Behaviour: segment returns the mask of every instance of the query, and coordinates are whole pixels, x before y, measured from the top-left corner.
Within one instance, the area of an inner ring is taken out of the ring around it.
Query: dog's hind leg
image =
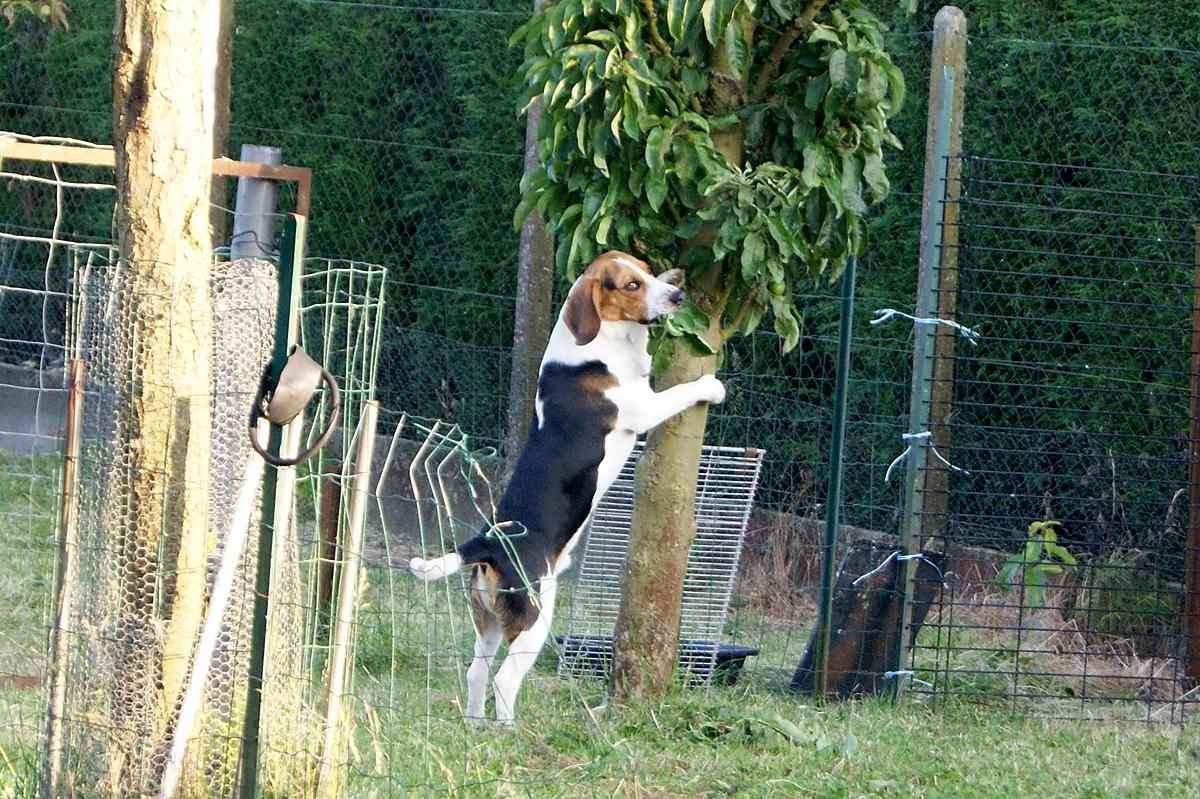
[[[468,691],[466,713],[467,721],[480,722],[485,719],[486,690],[495,655],[502,639],[502,629],[495,618],[491,616],[491,625],[481,630],[477,629],[473,660],[467,672],[467,683]]]
[[[503,628],[496,614],[497,582],[497,573],[486,564],[475,567],[472,577],[471,601],[472,605],[472,619],[476,634],[473,660],[467,672],[468,697],[465,716],[469,721],[478,722],[485,720],[486,688],[495,656],[503,637]]]
[[[556,579],[552,576],[540,579],[537,607],[538,613],[533,625],[511,640],[507,654],[497,673],[493,684],[495,697],[497,723],[509,724],[513,722],[516,698],[525,677],[537,658],[548,636],[552,619],[556,594]]]

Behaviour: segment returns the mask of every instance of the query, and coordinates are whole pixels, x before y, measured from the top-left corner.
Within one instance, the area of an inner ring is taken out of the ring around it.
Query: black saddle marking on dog
[[[493,606],[509,634],[514,635],[532,626],[538,614],[528,595],[528,587],[545,575],[590,513],[597,485],[598,468],[605,454],[605,438],[615,428],[618,406],[603,395],[618,382],[602,361],[592,361],[572,366],[551,362],[544,365],[539,378],[538,397],[543,408],[540,426],[535,412],[530,434],[497,507],[496,526],[480,532],[457,549],[464,565],[485,563],[495,571],[496,601]]]

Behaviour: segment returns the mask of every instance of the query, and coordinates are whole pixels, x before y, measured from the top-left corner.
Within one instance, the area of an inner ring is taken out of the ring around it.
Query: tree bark
[[[635,475],[634,507],[620,607],[614,632],[611,693],[615,702],[653,702],[662,698],[670,685],[677,656],[684,583],[689,548],[696,535],[694,512],[697,477],[709,406],[694,406],[649,434],[646,449]],[[714,116],[735,110],[745,103],[750,71],[734,74],[720,47],[713,54],[706,111]],[[718,350],[722,346],[721,321],[724,310],[722,265],[715,265],[688,289],[689,298],[708,314],[710,323],[705,339]],[[678,348],[658,383],[660,390],[716,372],[717,355],[698,359]],[[713,134],[713,143],[731,165],[741,166],[744,154],[744,128],[740,122]],[[687,246],[708,246],[714,231],[704,228]],[[741,32],[749,51],[754,27],[748,22]]]
[[[114,135],[117,200],[116,231],[122,261],[130,273],[125,319],[132,342],[128,453],[130,473],[123,502],[128,509],[119,633],[123,648],[113,705],[114,723],[106,790],[113,795],[140,793],[153,786],[131,784],[154,772],[179,702],[204,607],[206,559],[213,546],[207,528],[207,484],[209,479],[211,324],[209,293],[211,242],[209,227],[217,26],[216,5],[171,3],[164,0],[126,0],[118,6],[115,24],[114,93]]]
[[[696,534],[694,512],[697,477],[709,405],[700,403],[666,422],[648,435],[646,450],[636,470],[634,508],[618,620],[613,634],[612,693],[615,702],[652,701],[662,697],[669,687],[676,661],[684,580],[689,549]],[[715,372],[716,357],[696,358],[678,350],[659,382],[663,388],[687,382]],[[709,327],[709,337],[720,332],[716,320]]]
[[[554,247],[552,238],[546,229],[544,221],[536,209],[525,219],[520,232],[519,257],[507,422],[504,442],[505,464],[501,484],[507,483],[521,448],[529,433],[538,381],[541,357],[552,330],[552,302]],[[528,110],[524,165],[526,175],[538,166],[537,132],[543,104],[538,98]]]
[[[228,155],[229,125],[231,109],[231,86],[234,13],[233,0],[215,0],[219,5],[219,12],[214,93],[213,154],[217,158]],[[229,207],[230,179],[213,175],[211,194],[211,240],[215,247],[228,244],[232,214]]]

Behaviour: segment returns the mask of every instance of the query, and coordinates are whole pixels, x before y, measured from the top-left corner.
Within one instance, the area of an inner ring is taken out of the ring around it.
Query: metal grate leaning
[[[690,549],[682,602],[679,665],[691,684],[707,685],[713,680],[732,682],[739,663],[758,650],[721,644],[723,629],[741,555],[749,515],[758,483],[764,453],[762,449],[706,446],[702,449],[695,510],[697,534]],[[577,578],[572,590],[565,632],[559,639],[561,646],[559,674],[607,674],[610,666],[612,633],[619,611],[622,575],[627,555],[629,530],[632,516],[635,468],[644,446],[640,441],[594,512],[588,527]],[[731,669],[720,668],[727,660]]]

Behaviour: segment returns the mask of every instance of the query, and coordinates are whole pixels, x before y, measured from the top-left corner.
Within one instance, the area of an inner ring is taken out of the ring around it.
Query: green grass
[[[919,696],[898,708],[880,699],[822,706],[781,689],[788,675],[773,645],[797,644],[796,634],[778,630],[755,641],[767,648],[735,688],[679,689],[654,708],[618,709],[605,704],[604,684],[594,680],[557,678],[552,651],[541,657],[519,698],[516,728],[468,728],[459,716],[471,635],[462,598],[455,588],[414,586],[404,578],[373,571],[372,597],[363,613],[353,711],[356,724],[347,796],[736,797],[1194,797],[1200,780],[1200,748],[1180,725],[1063,721],[1014,716],[1001,707],[955,702],[932,711]]]
[[[58,503],[59,459],[52,455],[20,455],[0,449],[0,797],[29,795],[38,760],[37,748],[45,705],[42,688],[13,684],[13,678],[44,680],[51,588],[56,557],[54,534]]]
[[[372,567],[361,612],[349,717],[353,721],[346,797],[1038,797],[1191,797],[1200,783],[1200,750],[1191,725],[1061,721],[1011,715],[1004,706],[977,704],[1012,687],[1001,674],[968,674],[970,668],[987,669],[987,655],[965,654],[953,662],[955,686],[965,697],[934,709],[920,696],[898,708],[880,699],[822,706],[782,690],[806,641],[807,631],[774,624],[742,607],[734,638],[763,648],[734,688],[678,689],[653,708],[620,709],[608,705],[602,681],[555,676],[553,647],[548,647],[521,692],[515,728],[467,728],[460,716],[472,635],[464,596],[456,584],[418,584],[403,573]],[[43,676],[49,581],[54,562],[55,459],[0,455],[0,554],[13,568],[0,579],[0,672]],[[0,799],[32,795],[44,703],[43,691],[0,687]],[[311,775],[312,755],[294,751],[268,756],[297,767],[294,773]],[[304,719],[314,719],[321,705],[320,674],[314,676]],[[265,796],[299,796],[303,792],[279,780],[278,771]],[[1062,687],[1048,683],[1046,697],[1058,698]],[[957,639],[983,647],[986,640]]]

